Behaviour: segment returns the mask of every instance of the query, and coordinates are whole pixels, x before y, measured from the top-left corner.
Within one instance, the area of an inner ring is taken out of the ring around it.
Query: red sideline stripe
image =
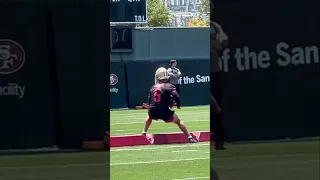
[[[145,145],[158,144],[156,145],[163,144],[167,144],[184,143],[188,143],[188,139],[186,137],[183,133],[173,133],[169,134],[156,134],[152,135],[152,134],[148,135],[147,138],[141,135],[136,135],[116,136],[111,136],[110,141],[110,147],[114,147],[133,146]],[[210,141],[210,132],[194,132],[190,134],[192,134],[194,138],[196,138],[199,142],[203,142]]]
[[[147,145],[151,144],[146,137],[145,137],[141,135],[133,135],[129,136],[119,136],[111,137],[110,140],[110,147],[115,147],[132,146]]]
[[[154,143],[152,143],[158,145],[165,144],[170,144],[183,143],[187,143],[189,142],[186,136],[182,133],[174,133],[170,134],[154,134]],[[198,132],[193,132],[195,133],[191,133],[191,134],[194,138],[198,140],[198,138],[200,135],[200,133]]]
[[[210,137],[211,133],[209,132],[200,132],[199,142],[203,142],[210,141],[211,138]]]

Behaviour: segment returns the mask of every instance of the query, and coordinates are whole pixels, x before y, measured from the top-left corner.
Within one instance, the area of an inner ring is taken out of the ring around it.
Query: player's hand
[[[228,39],[227,35],[223,32],[222,33],[218,33],[217,35],[217,39],[221,42],[229,40]]]
[[[223,29],[221,25],[214,21],[211,21],[211,25],[216,29],[217,33],[222,33],[223,31]]]

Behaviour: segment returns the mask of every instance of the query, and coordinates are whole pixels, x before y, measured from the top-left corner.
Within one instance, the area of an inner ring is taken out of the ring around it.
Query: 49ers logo
[[[10,74],[16,72],[24,65],[25,59],[25,52],[21,45],[16,42],[12,40],[6,39],[0,39],[0,74]]]
[[[118,79],[117,75],[113,74],[110,74],[110,85],[116,85],[118,83]]]

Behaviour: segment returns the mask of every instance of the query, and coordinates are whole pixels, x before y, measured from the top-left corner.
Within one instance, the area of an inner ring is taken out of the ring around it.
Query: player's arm
[[[171,94],[174,101],[178,104],[180,104],[180,99],[179,95],[176,90],[176,89],[172,84],[171,90]]]
[[[174,75],[171,68],[168,68],[167,71],[169,75],[170,76],[174,76]]]
[[[219,50],[220,50],[228,45],[228,37],[221,26],[221,25],[213,21],[212,23],[211,21],[211,25],[216,29],[217,32],[217,36],[214,41],[213,39],[212,45],[216,46]]]
[[[222,33],[223,31],[222,27],[221,26],[221,25],[214,21],[210,21],[212,22],[210,24],[214,27],[217,32],[218,33]]]
[[[176,75],[177,79],[178,78],[181,76],[181,72],[177,67],[177,71],[178,71]]]

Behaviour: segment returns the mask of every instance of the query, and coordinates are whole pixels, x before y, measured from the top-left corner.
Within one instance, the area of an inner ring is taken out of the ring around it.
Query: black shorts
[[[149,117],[152,119],[156,120],[160,119],[167,123],[172,122],[173,122],[174,118],[174,116],[173,116],[175,112],[171,110],[168,108],[162,108],[150,107],[148,113]]]

